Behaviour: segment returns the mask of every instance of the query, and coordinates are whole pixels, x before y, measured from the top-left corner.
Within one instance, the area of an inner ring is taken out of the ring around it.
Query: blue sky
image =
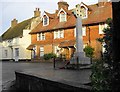
[[[12,21],[15,17],[18,21],[19,22],[20,22],[26,19],[33,17],[35,8],[40,8],[41,12],[42,15],[44,10],[45,11],[52,13],[55,12],[56,8],[57,10],[57,2],[61,0],[0,0],[0,35],[2,34],[9,28],[11,24],[11,19]],[[67,1],[69,5],[69,9],[74,8],[75,8],[75,5],[80,3],[81,1],[88,5],[93,4],[98,2],[98,0],[65,0],[63,1]]]

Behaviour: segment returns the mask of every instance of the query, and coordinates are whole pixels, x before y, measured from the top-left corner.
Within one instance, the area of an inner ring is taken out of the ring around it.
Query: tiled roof
[[[98,5],[97,4],[89,6],[92,10],[91,12],[92,13],[88,15],[88,18],[84,19],[83,20],[83,25],[92,24],[96,23],[105,22],[107,18],[112,18],[112,7],[111,3],[106,3],[105,6],[98,7]]]
[[[55,16],[55,14],[51,14],[45,11],[44,11],[47,15],[48,17],[53,19]]]
[[[35,45],[34,44],[30,44],[26,49],[31,50],[33,50],[33,48]]]
[[[59,21],[58,17],[57,17],[53,19],[49,19],[49,25],[47,26],[43,26],[43,23],[42,22],[39,24],[38,25],[35,29],[31,30],[33,31],[29,33],[33,33],[42,32],[53,30],[59,29],[66,28],[74,27],[75,25],[75,18],[73,14],[72,15],[67,17],[67,21],[65,22],[59,22]],[[70,21],[73,20],[73,22]],[[39,31],[38,32],[38,30],[39,30]]]
[[[12,28],[10,27],[6,32],[2,34],[2,40],[13,39],[11,38],[22,36],[23,34],[23,29],[24,29],[30,26],[31,20],[32,18],[29,19],[24,21],[23,21],[19,23],[15,26]]]
[[[49,25],[47,26],[43,26],[43,23],[42,22],[38,24],[38,26],[30,32],[30,34],[34,34],[35,33],[49,31],[53,30],[62,29],[68,28],[75,27],[76,23],[76,18],[72,12],[72,10],[65,10],[67,13],[67,21],[65,22],[59,22],[59,18],[57,16],[56,18],[58,11],[58,10],[53,14],[51,14],[46,12],[46,14],[50,17],[49,21]],[[90,10],[88,16],[88,18],[82,20],[83,25],[87,25],[96,23],[105,22],[107,18],[112,18],[112,4],[109,2],[108,2],[103,6],[98,6],[98,4],[91,5],[87,6]]]
[[[59,44],[60,49],[61,48],[66,47],[69,47],[74,46],[76,41],[74,40],[66,40],[62,42]]]

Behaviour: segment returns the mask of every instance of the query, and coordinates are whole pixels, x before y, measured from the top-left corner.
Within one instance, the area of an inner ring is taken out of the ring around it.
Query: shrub
[[[109,71],[108,66],[105,62],[101,60],[101,61],[94,62],[92,66],[92,73],[90,77],[92,86],[92,91],[94,92],[98,92],[105,91],[103,92],[110,91],[110,89],[111,89],[109,85],[110,85],[110,82],[109,82],[111,79],[111,73]]]
[[[112,82],[113,78],[114,80],[113,67],[112,52],[112,30],[113,32],[112,25],[112,21],[110,18],[105,22],[108,24],[107,28],[106,28],[103,30],[104,34],[103,38],[98,38],[97,40],[101,43],[103,43],[104,41],[105,45],[105,52],[103,54],[103,60],[96,62],[95,61],[92,67],[91,81],[92,83],[92,91],[97,92],[105,92],[109,91],[112,92],[112,85],[113,87]],[[116,86],[119,84],[115,84]]]
[[[56,54],[52,53],[47,53],[49,54],[44,54],[44,56],[43,56],[45,60],[49,60],[49,59],[57,57],[56,56]]]
[[[87,46],[83,49],[84,51],[86,56],[90,58],[90,61],[92,65],[92,60],[94,53],[94,48],[91,47],[91,46]]]
[[[87,57],[88,57],[92,58],[94,53],[94,48],[91,47],[91,46],[87,46],[83,49]]]

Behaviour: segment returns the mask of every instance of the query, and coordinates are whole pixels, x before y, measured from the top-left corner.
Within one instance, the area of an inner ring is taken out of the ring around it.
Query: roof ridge
[[[54,17],[55,13],[52,14],[48,12],[44,11],[49,17],[54,18],[55,16]]]
[[[25,29],[29,24],[30,26],[31,20],[34,18],[31,18],[27,19],[18,23],[17,25],[12,28],[10,27],[6,30],[8,31],[6,31],[1,35],[3,40],[9,39],[13,39],[12,38],[21,36],[23,33],[23,29]]]

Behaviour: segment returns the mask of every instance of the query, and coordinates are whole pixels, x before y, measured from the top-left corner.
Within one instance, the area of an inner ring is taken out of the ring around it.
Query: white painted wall
[[[23,30],[23,37],[18,37],[11,39],[12,41],[11,47],[9,47],[9,42],[8,41],[10,40],[3,41],[0,45],[1,45],[0,48],[0,53],[2,53],[0,60],[1,59],[15,59],[16,58],[15,55],[15,48],[19,48],[19,55],[18,59],[31,59],[31,51],[30,51],[26,49],[31,43],[31,35],[29,34],[30,30],[25,30],[27,29]],[[6,49],[7,51],[7,56],[6,58],[5,51]]]
[[[31,59],[31,51],[26,49],[31,43],[31,35],[29,34],[31,30],[32,29],[36,27],[39,23],[40,21],[41,23],[41,18],[39,17],[35,18],[31,21],[31,28],[25,29],[23,31],[23,36],[22,37],[18,37],[11,39],[7,39],[9,40],[3,41],[0,45],[1,45],[0,52],[1,53],[2,53],[0,56],[0,60],[1,58],[4,59],[15,59],[16,58],[15,55],[15,48],[19,48],[19,59]],[[5,57],[5,50],[7,50],[8,54],[7,55],[9,56]],[[11,40],[11,44],[10,42]]]

